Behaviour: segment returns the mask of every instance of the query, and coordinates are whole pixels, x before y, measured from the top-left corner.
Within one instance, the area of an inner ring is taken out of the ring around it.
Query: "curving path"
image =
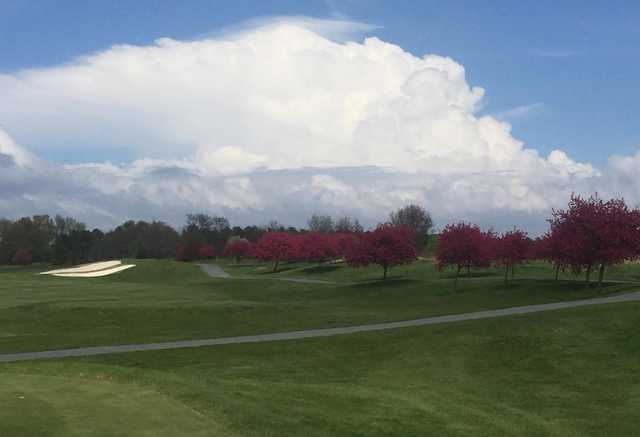
[[[363,332],[464,321],[509,316],[584,306],[634,301],[640,301],[640,291],[626,294],[573,301],[523,306],[461,314],[430,317],[412,320],[371,324],[347,327],[329,328],[257,335],[195,340],[113,346],[92,347],[35,352],[0,354],[0,362],[9,362],[53,358],[76,357],[116,353],[187,348],[233,344],[287,340],[316,337],[322,337]]]
[[[216,278],[258,280],[265,280],[265,279],[291,282],[321,284],[338,284],[338,282],[299,278],[266,277],[254,276],[247,276],[233,277],[216,264],[197,264],[208,276]]]
[[[231,278],[231,276],[220,267],[214,264],[198,264],[199,267],[208,275],[215,278]]]

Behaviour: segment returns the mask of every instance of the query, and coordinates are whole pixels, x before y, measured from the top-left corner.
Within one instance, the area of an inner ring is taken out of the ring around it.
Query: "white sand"
[[[80,266],[78,267],[52,270],[40,273],[41,274],[58,274],[75,273],[94,272],[100,270],[111,268],[122,264],[122,261],[103,261]]]
[[[135,265],[131,264],[129,265],[121,265],[117,267],[95,271],[90,272],[68,273],[55,273],[51,275],[59,277],[78,277],[82,278],[101,277],[111,275],[130,268],[135,267]]]

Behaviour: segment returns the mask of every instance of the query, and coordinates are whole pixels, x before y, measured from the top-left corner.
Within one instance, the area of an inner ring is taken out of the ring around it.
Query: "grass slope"
[[[150,352],[74,359],[3,364],[0,368],[0,435],[98,436],[117,435],[365,436],[399,435],[406,436],[483,436],[528,435],[535,436],[634,435],[640,425],[640,375],[636,369],[640,354],[640,302],[574,309],[496,319],[327,338],[174,351]]]
[[[265,265],[247,264],[237,267],[225,266],[234,275],[258,275],[260,279],[213,279],[204,275],[196,265],[168,261],[136,260],[136,268],[106,278],[60,278],[36,275],[44,266],[28,268],[0,268],[0,353],[77,347],[164,341],[256,334],[397,320],[582,298],[637,288],[632,284],[609,283],[603,290],[587,288],[579,281],[552,281],[553,270],[544,264],[534,264],[521,268],[515,281],[505,286],[501,271],[475,272],[473,277],[461,280],[458,288],[454,290],[450,272],[439,272],[427,261],[393,269],[390,281],[379,281],[380,269],[350,269],[341,265],[321,267],[298,264],[284,266],[289,269],[277,274],[263,274]],[[332,280],[336,284],[303,284],[270,279],[289,277]],[[624,266],[619,274],[623,279],[638,278],[638,266]]]

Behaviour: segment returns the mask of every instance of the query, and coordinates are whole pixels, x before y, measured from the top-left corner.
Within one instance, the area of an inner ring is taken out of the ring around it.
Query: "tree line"
[[[390,214],[389,219],[374,229],[365,231],[357,219],[349,217],[334,218],[315,214],[310,218],[306,229],[285,226],[273,221],[266,226],[232,227],[227,219],[200,213],[187,215],[186,223],[180,231],[163,222],[128,221],[106,233],[96,229],[89,231],[84,224],[70,217],[39,215],[12,220],[0,219],[0,263],[27,264],[33,262],[75,263],[116,258],[175,258],[181,261],[209,258],[219,255],[234,257],[237,262],[247,257],[272,262],[275,272],[283,261],[325,262],[341,260],[354,267],[376,264],[382,268],[384,279],[390,267],[413,262],[428,240],[433,224],[429,212],[416,205],[409,205]],[[548,230],[542,237],[530,238],[525,231],[516,228],[500,235],[491,230],[483,231],[478,225],[462,222],[447,224],[437,237],[435,258],[438,269],[454,268],[456,285],[461,272],[497,266],[503,268],[505,281],[514,278],[517,266],[527,261],[542,260],[554,264],[556,280],[561,272],[569,271],[577,275],[584,273],[586,284],[590,282],[593,272],[597,271],[597,282],[602,284],[607,267],[640,258],[640,210],[629,208],[623,199],[603,200],[596,195],[588,198],[572,195],[566,209],[552,210]]]
[[[0,219],[0,264],[28,264],[34,262],[61,264],[76,264],[108,259],[131,258],[175,258],[186,261],[201,258],[208,258],[225,253],[240,259],[248,254],[247,248],[255,244],[264,236],[271,233],[284,233],[288,235],[311,234],[361,234],[364,230],[358,219],[349,216],[335,218],[325,215],[314,215],[310,218],[306,229],[283,225],[273,220],[265,226],[232,226],[227,218],[201,213],[187,214],[185,224],[179,231],[163,221],[127,221],[107,232],[97,229],[89,230],[85,224],[71,217],[39,215],[12,220]],[[388,222],[400,226],[414,226],[425,242],[432,227],[431,217],[425,209],[415,205],[409,205],[391,214]]]
[[[528,261],[541,260],[554,264],[556,281],[560,271],[568,270],[576,275],[585,272],[585,282],[589,284],[592,271],[598,270],[598,285],[602,285],[606,267],[640,258],[640,210],[628,208],[623,199],[603,200],[596,195],[587,199],[572,194],[567,209],[553,210],[549,223],[549,229],[543,236],[533,239],[524,231],[518,228],[499,234],[491,230],[483,231],[478,225],[462,222],[448,224],[438,235],[435,254],[436,264],[439,269],[452,268],[455,272],[455,286],[463,269],[469,276],[472,269],[483,269],[495,266],[503,268],[505,283],[515,277],[516,267]],[[420,247],[420,239],[416,229],[423,229],[406,221],[402,223],[392,220],[405,214],[406,210],[391,214],[391,220],[370,231],[332,233],[317,231],[301,234],[282,232],[268,232],[254,244],[247,241],[231,241],[223,253],[230,256],[252,257],[273,263],[273,271],[277,271],[281,261],[325,262],[333,260],[342,260],[354,268],[374,264],[382,267],[384,280],[390,267],[415,261]],[[322,219],[315,223],[325,223]]]
[[[383,279],[387,278],[388,269],[397,265],[410,263],[416,260],[419,247],[417,243],[416,232],[407,226],[397,226],[390,223],[385,223],[370,231],[325,233],[313,231],[295,234],[288,232],[266,232],[255,244],[240,238],[230,240],[223,251],[223,255],[236,258],[236,263],[245,256],[272,263],[272,272],[277,272],[282,262],[308,262],[321,264],[334,261],[343,261],[355,268],[374,264],[383,268]]]

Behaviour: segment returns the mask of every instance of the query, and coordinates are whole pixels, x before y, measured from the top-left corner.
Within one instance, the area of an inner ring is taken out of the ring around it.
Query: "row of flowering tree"
[[[472,268],[486,268],[493,265],[503,268],[505,282],[514,277],[517,266],[529,260],[545,260],[554,264],[557,278],[561,270],[570,269],[575,275],[585,271],[587,284],[595,268],[598,272],[598,283],[602,284],[606,267],[626,261],[640,258],[640,210],[628,208],[623,199],[603,200],[595,196],[586,199],[579,196],[572,196],[566,210],[553,210],[549,231],[542,237],[532,241],[524,231],[517,229],[499,235],[492,231],[483,231],[476,225],[462,222],[448,225],[440,232],[436,254],[437,266],[441,269],[451,265],[455,270],[455,284],[462,270],[470,274]],[[383,270],[383,278],[387,278],[388,268],[416,260],[416,234],[409,228],[387,224],[366,232],[340,233],[309,232],[305,233],[281,232],[267,232],[254,244],[243,238],[231,238],[221,254],[234,257],[237,263],[246,256],[273,263],[273,271],[277,272],[282,261],[301,261],[321,264],[333,260],[343,260],[352,267],[379,265]],[[178,249],[178,258],[184,260],[214,257],[213,246],[194,245],[182,245]]]
[[[353,233],[334,233],[330,234],[315,232],[303,234],[296,234],[284,232],[268,232],[254,244],[249,252],[249,256],[273,263],[272,271],[277,272],[282,261],[299,261],[312,262],[320,264],[333,260],[344,259],[348,251],[354,244],[360,234]]]
[[[585,271],[585,280],[588,284],[594,268],[598,270],[598,284],[601,285],[604,278],[605,269],[609,266],[640,258],[640,210],[629,208],[623,199],[612,199],[605,201],[596,195],[587,199],[573,195],[566,210],[553,210],[549,231],[536,242],[538,257],[545,259],[555,265],[557,279],[560,270],[569,268],[575,275]]]
[[[372,231],[357,233],[336,233],[330,234],[314,232],[303,234],[294,234],[282,232],[271,232],[264,235],[251,249],[250,256],[273,263],[272,272],[277,272],[282,261],[297,261],[312,262],[320,264],[334,260],[343,260],[351,267],[361,267],[371,265],[379,265],[383,270],[383,278],[386,279],[389,268],[401,264],[413,262],[416,258],[416,245],[415,234],[407,228],[384,225]]]
[[[468,274],[472,268],[484,268],[494,265],[503,267],[506,282],[510,272],[513,279],[516,266],[529,260],[544,260],[554,264],[556,280],[561,270],[569,269],[575,274],[585,273],[585,281],[589,283],[593,269],[598,269],[598,285],[602,284],[606,268],[609,266],[640,258],[640,210],[628,208],[623,199],[613,199],[606,201],[596,196],[584,198],[573,194],[566,210],[553,210],[549,230],[543,237],[533,240],[528,237],[526,232],[517,229],[498,235],[492,231],[483,231],[476,225],[465,223],[448,224],[440,234],[436,254],[437,265],[441,269],[451,265],[456,271],[455,281],[456,285],[461,270],[466,269]]]
[[[446,225],[439,237],[436,255],[437,264],[439,269],[452,265],[456,271],[455,282],[456,286],[461,269],[466,269],[468,276],[472,268],[487,268],[492,265],[504,267],[504,278],[507,283],[510,272],[512,280],[515,275],[515,267],[534,257],[533,242],[524,231],[517,229],[499,235],[492,231],[483,231],[476,225],[464,223]]]

